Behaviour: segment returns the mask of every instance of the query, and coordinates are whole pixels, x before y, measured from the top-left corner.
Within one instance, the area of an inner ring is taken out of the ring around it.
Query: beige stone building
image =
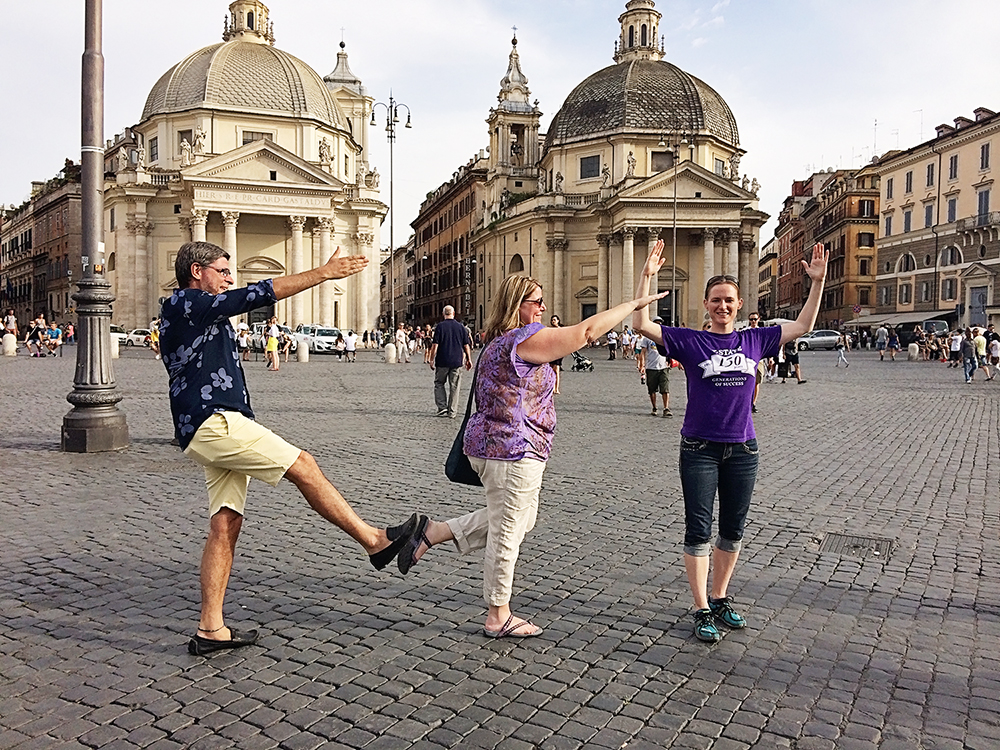
[[[231,2],[222,41],[197,50],[168,70],[151,88],[139,123],[119,142],[110,142],[107,156],[114,170],[105,190],[105,263],[117,300],[114,305],[115,322],[128,326],[144,325],[157,315],[161,298],[169,295],[176,284],[173,265],[178,246],[188,240],[209,240],[229,251],[238,285],[308,269],[326,260],[336,247],[369,256],[371,263],[363,273],[342,281],[328,282],[306,293],[279,302],[272,313],[290,325],[316,323],[363,330],[373,327],[378,316],[380,226],[387,209],[379,197],[379,175],[367,161],[367,129],[373,101],[350,69],[342,42],[335,70],[323,79],[303,61],[276,48],[268,8],[257,0]],[[255,312],[260,319],[273,311],[266,309]]]
[[[767,216],[758,209],[756,182],[738,171],[742,150],[736,120],[723,98],[709,85],[666,61],[659,43],[660,14],[651,0],[629,0],[620,20],[620,35],[615,44],[614,64],[589,76],[569,94],[543,138],[539,133],[540,108],[531,98],[515,41],[506,76],[502,79],[497,105],[488,116],[490,148],[482,227],[472,238],[478,273],[476,328],[481,327],[497,283],[510,273],[530,274],[544,284],[547,309],[569,324],[633,297],[636,275],[656,238],[665,239],[667,261],[657,280],[660,289],[673,292],[659,304],[659,315],[680,325],[701,326],[704,283],[710,276],[721,273],[739,276],[748,311],[756,308],[758,234]]]
[[[1000,115],[981,107],[974,110],[974,118],[956,117],[953,125],[938,125],[935,138],[904,151],[889,152],[879,160],[876,170],[881,178],[881,219],[877,259],[877,317],[899,325],[930,318],[946,319],[950,324],[980,326],[1000,321],[1000,214],[994,194],[996,147],[1000,145]]]

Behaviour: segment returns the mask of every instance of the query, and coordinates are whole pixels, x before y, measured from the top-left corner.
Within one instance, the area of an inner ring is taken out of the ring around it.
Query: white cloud
[[[721,0],[712,7],[711,12],[713,15],[717,14],[722,10],[729,6],[731,0]]]
[[[698,37],[691,40],[691,46],[694,48],[698,48],[703,46],[703,45],[707,44],[708,40],[703,37]]]

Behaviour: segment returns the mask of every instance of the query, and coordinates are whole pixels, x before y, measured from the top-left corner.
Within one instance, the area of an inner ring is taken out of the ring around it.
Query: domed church
[[[348,279],[332,281],[254,313],[253,322],[272,314],[291,325],[313,323],[360,329],[373,328],[378,316],[379,228],[388,208],[379,200],[379,175],[367,162],[368,126],[373,101],[349,67],[343,42],[334,71],[323,78],[305,63],[274,46],[274,27],[265,4],[256,0],[237,0],[229,5],[222,41],[197,50],[165,72],[149,92],[139,124],[130,129],[130,137],[107,144],[105,202],[105,268],[115,294],[114,321],[127,327],[147,325],[158,313],[160,300],[175,288],[174,261],[178,247],[189,240],[208,240],[228,250],[237,285],[304,270],[324,262],[338,245],[349,254],[366,254],[371,262],[364,272]]]
[[[546,135],[539,135],[539,102],[531,103],[527,79],[521,69],[516,37],[495,108],[489,114],[490,146],[483,225],[472,241],[480,273],[480,326],[496,283],[511,272],[532,275],[544,285],[547,309],[568,324],[633,298],[636,279],[653,242],[664,239],[666,261],[657,280],[659,290],[672,292],[659,302],[658,314],[677,325],[700,327],[705,313],[701,304],[706,280],[717,273],[738,276],[746,304],[743,315],[756,307],[758,231],[768,217],[758,209],[756,181],[738,172],[742,150],[736,120],[725,100],[706,83],[666,61],[659,31],[661,16],[652,0],[630,0],[619,19],[621,30],[615,45],[614,64],[594,73],[574,88],[552,120]]]

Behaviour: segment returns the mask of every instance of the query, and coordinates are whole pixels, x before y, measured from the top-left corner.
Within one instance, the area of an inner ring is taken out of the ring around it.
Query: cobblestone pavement
[[[208,520],[201,470],[171,447],[164,369],[147,351],[128,351],[115,363],[133,442],[124,452],[99,455],[61,454],[57,442],[75,359],[0,359],[3,489],[0,498],[0,748],[84,747],[129,748],[605,748],[983,749],[1000,747],[1000,577],[997,539],[1000,478],[997,383],[964,384],[961,374],[936,363],[879,362],[872,352],[853,353],[849,370],[835,368],[836,352],[802,355],[807,384],[764,384],[756,419],[763,459],[743,556],[731,589],[751,623],[712,647],[693,639],[681,553],[682,511],[675,457],[685,402],[682,376],[672,377],[674,419],[652,418],[632,362],[595,357],[595,373],[564,373],[555,451],[545,477],[538,525],[522,547],[512,605],[546,629],[538,640],[493,642],[482,637],[481,561],[435,547],[405,580],[394,569],[375,573],[350,539],[312,513],[290,485],[253,484],[226,608],[229,623],[260,626],[260,645],[203,659],[187,655],[186,644],[197,622],[199,560]],[[441,467],[458,422],[434,417],[431,371],[416,364],[389,367],[366,351],[353,366],[322,357],[267,373],[259,361],[247,369],[260,421],[311,452],[365,518],[379,524],[398,522],[416,508],[442,519],[481,505],[481,493],[446,482]],[[823,549],[833,533],[890,539],[891,551],[867,559]]]

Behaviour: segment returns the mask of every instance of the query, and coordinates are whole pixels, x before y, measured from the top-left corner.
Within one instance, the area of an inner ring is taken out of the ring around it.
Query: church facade
[[[614,64],[589,76],[570,93],[543,136],[539,132],[539,102],[531,102],[527,79],[521,69],[516,37],[495,107],[488,115],[490,146],[482,225],[471,242],[479,268],[477,326],[482,327],[495,288],[507,274],[530,274],[544,286],[547,310],[569,324],[633,297],[636,279],[651,245],[661,238],[665,243],[665,264],[656,281],[660,291],[671,291],[659,304],[658,314],[675,325],[700,326],[704,315],[702,304],[705,281],[718,273],[738,277],[746,304],[743,311],[756,310],[759,230],[768,217],[758,209],[757,182],[739,172],[742,155],[736,120],[723,98],[705,83],[666,61],[658,31],[660,16],[652,0],[629,0],[619,20],[622,29],[615,45]]]
[[[297,272],[322,264],[339,245],[346,254],[366,254],[371,262],[365,271],[348,279],[328,282],[255,313],[254,321],[273,314],[287,324],[314,323],[361,330],[373,327],[378,317],[379,229],[388,207],[379,198],[379,176],[367,163],[367,128],[373,101],[349,67],[343,42],[335,70],[322,78],[304,62],[274,47],[274,34],[267,7],[257,0],[237,0],[230,4],[222,42],[200,49],[169,69],[150,90],[139,124],[130,129],[130,137],[108,144],[105,198],[105,265],[116,296],[113,319],[126,327],[145,326],[158,315],[160,301],[175,289],[174,260],[181,243],[205,239],[229,251],[237,285]]]

